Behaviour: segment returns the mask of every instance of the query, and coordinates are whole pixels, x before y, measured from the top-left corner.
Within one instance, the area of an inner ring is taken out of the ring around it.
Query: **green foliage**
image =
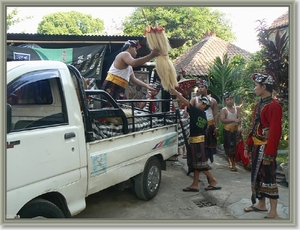
[[[155,26],[158,24],[164,28],[167,37],[185,38],[190,39],[181,47],[171,50],[169,54],[170,58],[174,59],[185,51],[190,47],[195,44],[205,35],[207,31],[215,31],[218,37],[226,41],[233,41],[235,38],[231,30],[231,26],[229,20],[225,18],[225,14],[218,11],[213,11],[207,7],[137,7],[131,16],[127,17],[123,23],[125,35],[135,36],[139,36],[143,35],[144,30],[148,25]]]
[[[221,122],[219,122],[219,136],[217,138],[217,144],[219,145],[224,144],[224,135],[223,137],[224,124]]]
[[[289,155],[287,154],[277,154],[276,161],[282,163],[288,163],[289,161]]]
[[[274,88],[276,92],[276,96],[281,104],[283,108],[282,139],[288,139],[289,133],[289,118],[288,99],[289,89],[288,91],[289,73],[288,71],[289,67],[289,36],[287,35],[287,31],[280,31],[278,28],[276,31],[268,30],[264,21],[265,20],[260,21],[260,25],[257,29],[258,35],[258,40],[262,48],[261,52],[261,56],[262,63],[264,67],[264,71],[271,75],[275,77],[275,84]]]
[[[239,90],[240,86],[239,82],[241,78],[243,70],[246,64],[246,60],[240,55],[236,55],[230,59],[227,54],[224,54],[222,58],[221,57],[217,57],[214,62],[210,67],[210,70],[208,75],[209,77],[208,82],[209,80],[209,89],[217,100],[224,108],[224,103],[222,95],[226,91],[232,92],[235,97],[235,102],[239,104],[241,103],[240,94]]]
[[[227,54],[223,54],[225,55],[221,58],[222,57],[217,57],[214,62],[210,69],[208,76],[209,76],[209,89],[215,96],[217,101],[222,102],[222,95],[226,88],[229,92],[232,89],[228,89],[232,86],[233,72],[233,65],[231,65],[230,60]]]
[[[240,74],[240,78],[234,83],[235,87],[234,93],[240,97],[241,110],[243,135],[246,137],[249,134],[252,123],[252,118],[255,104],[259,101],[259,98],[255,95],[254,90],[254,84],[251,78],[251,75],[256,72],[263,72],[264,70],[263,60],[264,56],[262,50],[252,55],[249,62],[245,64]],[[282,140],[289,140],[289,114],[288,103],[282,103],[283,112],[282,127]]]
[[[288,150],[289,148],[289,144],[288,140],[280,140],[278,148],[278,150]]]
[[[7,14],[7,29],[8,31],[10,27],[15,24],[20,22],[20,20],[21,19],[17,18],[18,10],[17,8],[14,8],[11,12]]]
[[[97,35],[101,35],[104,30],[104,24],[103,20],[97,19],[93,19],[90,14],[84,14],[74,11],[69,12],[61,12],[45,15],[40,23],[39,23],[37,31],[38,34],[44,34],[67,35],[82,35],[86,34]]]
[[[11,26],[15,25],[16,24],[25,20],[33,18],[31,17],[33,16],[28,16],[24,18],[22,18],[22,19],[18,17],[18,12],[19,14],[18,8],[13,8],[11,12],[7,14],[6,23],[6,27],[7,25],[6,29],[9,30]]]
[[[288,140],[289,138],[289,110],[287,102],[286,104],[285,102],[282,106],[283,113],[282,126],[282,140]]]
[[[288,73],[289,63],[289,49],[286,48],[289,46],[289,36],[287,35],[287,31],[283,32],[278,29],[274,32],[273,30],[269,30],[267,29],[264,21],[260,21],[260,25],[257,29],[258,33],[258,40],[261,46],[263,47],[262,52],[262,62],[265,68],[265,72],[266,72],[276,78],[274,89],[275,89],[277,93],[277,97],[282,103],[286,103],[288,100],[288,83],[289,77]],[[274,37],[274,39],[271,38]]]

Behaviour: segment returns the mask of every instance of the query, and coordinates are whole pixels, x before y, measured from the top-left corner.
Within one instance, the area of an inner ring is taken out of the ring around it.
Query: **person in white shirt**
[[[226,106],[221,109],[220,116],[220,120],[224,125],[223,134],[224,144],[223,144],[226,156],[228,157],[229,164],[231,171],[237,171],[235,164],[235,152],[237,140],[237,134],[241,132],[241,111],[240,107],[234,106],[234,100],[232,94],[228,92],[223,93],[223,98]]]
[[[134,40],[129,40],[122,46],[122,52],[117,55],[108,72],[107,76],[102,85],[101,88],[111,95],[115,100],[122,99],[126,99],[125,93],[125,89],[128,85],[129,81],[136,85],[146,88],[151,91],[155,89],[151,85],[144,82],[136,78],[133,71],[132,67],[136,67],[140,66],[149,61],[155,57],[159,55],[159,51],[155,49],[150,52],[150,54],[140,58],[135,59],[137,52],[138,48],[140,48],[139,42]]]

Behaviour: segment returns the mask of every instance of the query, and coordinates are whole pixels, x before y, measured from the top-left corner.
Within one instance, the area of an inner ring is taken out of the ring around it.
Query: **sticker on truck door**
[[[99,155],[95,155],[91,156],[92,169],[91,174],[92,177],[103,173],[106,172],[107,168],[107,160],[106,153],[103,153]]]
[[[171,137],[166,139],[165,140],[158,143],[153,147],[155,148],[152,148],[152,150],[160,148],[165,146],[174,144],[176,141],[177,136],[175,135]]]

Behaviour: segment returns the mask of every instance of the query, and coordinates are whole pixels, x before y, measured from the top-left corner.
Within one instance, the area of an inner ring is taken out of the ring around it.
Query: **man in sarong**
[[[218,119],[218,107],[217,102],[215,99],[208,95],[208,84],[206,80],[200,79],[197,83],[198,87],[198,91],[200,95],[200,97],[204,96],[208,98],[210,101],[210,107],[205,111],[208,122],[208,126],[206,132],[206,148],[207,146],[209,152],[208,153],[210,161],[213,162],[214,160],[213,155],[216,154],[217,140],[218,134],[219,136]],[[198,95],[190,100],[190,103],[195,106],[195,105]]]
[[[234,102],[232,94],[230,92],[227,92],[223,93],[223,98],[226,106],[221,109],[220,117],[220,121],[224,124],[223,135],[224,144],[223,144],[226,156],[227,156],[229,164],[231,171],[237,172],[237,169],[235,165],[235,152],[237,140],[237,133],[242,131],[241,130],[241,112],[240,107],[236,106],[234,106]]]
[[[266,207],[266,198],[269,198],[270,202],[270,209],[268,215],[264,217],[278,219],[279,217],[277,211],[277,200],[279,199],[278,188],[276,180],[276,163],[277,151],[282,132],[282,107],[272,96],[274,80],[272,76],[267,74],[256,73],[252,75],[255,85],[255,89],[254,87],[255,94],[261,98],[259,102],[254,109],[252,124],[252,129],[246,141],[245,151],[245,155],[251,156],[252,165],[251,174],[251,186],[252,194],[251,198],[253,205],[244,209],[245,212],[254,211],[268,211]],[[257,198],[259,203],[255,205]]]
[[[173,89],[169,91],[171,95],[175,95],[179,100],[187,106],[187,111],[190,116],[190,129],[189,144],[187,154],[188,176],[192,171],[194,175],[193,180],[191,185],[183,189],[184,192],[199,192],[198,184],[199,182],[199,176],[200,172],[203,172],[209,180],[209,183],[205,190],[212,190],[221,189],[221,187],[216,187],[218,182],[215,177],[211,174],[210,170],[210,166],[208,164],[207,149],[205,146],[205,134],[207,126],[207,120],[205,111],[210,107],[210,103],[208,97],[202,97],[196,102],[194,107],[187,99],[185,99],[177,90]]]
[[[141,47],[137,41],[132,40],[128,40],[122,47],[122,52],[117,55],[109,70],[106,78],[103,83],[101,88],[110,94],[115,100],[122,99],[126,99],[125,90],[129,82],[129,81],[136,85],[147,88],[149,90],[155,90],[151,85],[144,82],[136,78],[133,71],[132,67],[136,67],[140,66],[149,61],[160,54],[158,50],[153,50],[146,56],[139,58],[135,59],[137,54],[137,50]]]

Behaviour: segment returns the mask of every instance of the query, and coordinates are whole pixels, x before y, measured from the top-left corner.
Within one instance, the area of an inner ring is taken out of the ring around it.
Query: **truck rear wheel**
[[[41,199],[42,198],[38,198],[31,201],[27,204],[19,211],[18,215],[22,218],[63,218],[65,217],[62,211],[54,204],[47,200]]]
[[[153,157],[148,160],[146,164],[143,172],[135,177],[134,180],[134,190],[137,197],[143,200],[149,200],[156,196],[157,192],[158,192],[161,180],[161,166],[160,161],[155,157]]]

